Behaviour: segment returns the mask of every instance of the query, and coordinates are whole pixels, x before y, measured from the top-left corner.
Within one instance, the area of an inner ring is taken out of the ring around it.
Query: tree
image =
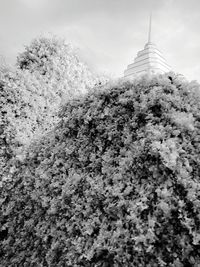
[[[27,87],[22,90],[31,92],[37,100],[34,102],[37,103],[39,99],[39,106],[35,110],[37,115],[39,114],[42,116],[37,117],[38,123],[38,132],[44,133],[52,128],[58,120],[57,113],[63,104],[73,97],[82,95],[99,83],[100,78],[89,70],[87,66],[82,62],[79,59],[74,49],[63,40],[56,38],[47,38],[44,37],[33,40],[33,41],[18,58],[17,65],[23,75],[22,82]],[[41,104],[43,107],[42,113],[40,109]]]
[[[42,79],[47,83],[48,83],[54,93],[59,95],[62,97],[66,95],[68,97],[85,92],[89,89],[93,87],[97,82],[96,76],[92,73],[84,63],[80,61],[76,53],[75,49],[73,49],[71,45],[65,43],[65,41],[57,38],[51,38],[41,37],[43,38],[34,39],[30,46],[27,46],[24,52],[18,57],[17,64],[18,67],[23,70],[27,70],[32,73],[36,73],[42,76]]]
[[[27,147],[33,142],[52,129],[59,120],[57,114],[62,105],[74,97],[83,95],[97,83],[99,79],[88,68],[85,64],[81,62],[76,54],[74,49],[63,41],[55,38],[39,38],[32,41],[30,45],[26,47],[25,51],[18,56],[17,63],[17,70],[13,71],[7,70],[1,72],[1,102],[0,113],[2,121],[2,133],[1,137],[3,146],[1,156],[5,166],[8,165],[8,156],[6,156],[5,147],[9,152],[10,159],[25,152]]]
[[[199,178],[200,170],[199,158],[200,144],[200,105],[199,86],[180,80],[176,76],[168,75],[144,77],[131,81],[123,81],[110,85],[106,85],[103,90],[92,91],[84,97],[70,101],[59,114],[61,120],[54,130],[33,146],[23,163],[16,162],[9,181],[3,182],[0,192],[1,197],[0,222],[3,239],[0,244],[3,266],[25,265],[50,266],[200,266],[200,182]]]

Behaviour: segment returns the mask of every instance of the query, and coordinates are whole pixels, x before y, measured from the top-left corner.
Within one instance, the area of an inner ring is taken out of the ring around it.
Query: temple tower
[[[148,38],[148,42],[145,44],[144,49],[138,52],[136,58],[135,58],[133,63],[128,65],[126,70],[124,72],[124,77],[133,77],[146,73],[152,74],[155,73],[163,73],[168,72],[172,69],[171,68],[167,63],[162,53],[161,52],[151,40],[152,20],[152,16],[150,15],[149,25]]]

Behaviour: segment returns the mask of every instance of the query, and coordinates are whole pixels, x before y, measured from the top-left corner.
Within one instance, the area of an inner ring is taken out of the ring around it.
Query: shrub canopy
[[[8,69],[0,70],[0,125],[1,129],[0,142],[0,164],[1,168],[0,173],[0,180],[3,173],[8,166],[8,162],[17,155],[21,155],[25,148],[27,148],[33,140],[37,139],[52,129],[59,120],[57,114],[61,106],[71,98],[85,93],[95,86],[101,80],[94,74],[88,68],[78,57],[75,50],[63,40],[56,38],[49,38],[41,37],[33,40],[30,45],[26,47],[25,51],[18,56],[17,63],[17,69],[12,71]]]
[[[16,161],[9,175],[2,181],[0,191],[1,212],[0,221],[1,232],[0,247],[1,262],[3,266],[128,266],[199,266],[200,262],[200,144],[200,89],[198,84],[181,81],[175,76],[162,75],[164,76],[145,77],[132,81],[123,81],[105,86],[102,90],[91,92],[86,96],[69,102],[60,113],[61,122],[55,129],[32,148],[23,163]]]

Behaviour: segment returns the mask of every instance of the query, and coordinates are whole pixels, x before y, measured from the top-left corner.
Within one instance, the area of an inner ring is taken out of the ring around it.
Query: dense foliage
[[[100,81],[88,68],[85,64],[81,62],[73,49],[62,40],[55,38],[43,38],[36,39],[27,47],[23,53],[18,56],[17,65],[17,70],[9,71],[9,69],[0,69],[0,125],[1,129],[0,138],[0,164],[1,168],[0,172],[0,176],[4,173],[4,169],[8,166],[9,159],[21,154],[28,145],[34,140],[40,137],[52,129],[59,119],[57,113],[62,105],[74,96],[84,94],[93,87]]]
[[[98,80],[94,75],[83,62],[81,62],[76,53],[75,49],[70,45],[68,43],[67,45],[63,39],[42,37],[33,40],[31,44],[27,46],[24,52],[20,54],[17,60],[17,65],[19,69],[23,70],[27,70],[31,73],[38,74],[42,80],[46,82],[51,89],[48,89],[63,98],[68,98],[73,95],[82,93],[93,87]]]
[[[1,266],[66,266],[70,267],[81,266],[87,267],[130,266],[144,267],[161,266],[178,267],[191,266],[198,267],[200,263],[200,108],[200,88],[197,84],[180,81],[176,76],[165,76],[146,77],[133,81],[122,81],[90,93],[86,96],[69,102],[60,113],[61,121],[54,131],[32,147],[26,159],[22,162],[16,161],[9,175],[3,179],[0,189],[0,252]]]

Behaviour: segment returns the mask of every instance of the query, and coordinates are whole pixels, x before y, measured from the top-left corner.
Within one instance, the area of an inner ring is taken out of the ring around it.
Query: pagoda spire
[[[152,13],[150,13],[149,26],[148,39],[148,43],[151,43],[151,35],[152,21]]]
[[[150,75],[156,73],[164,73],[168,72],[172,69],[171,68],[167,63],[165,59],[160,51],[152,41],[152,13],[150,13],[149,20],[148,38],[143,50],[141,50],[136,54],[138,55],[134,58],[134,62],[128,65],[124,72],[124,77],[131,78],[136,77],[142,74],[148,74]]]

